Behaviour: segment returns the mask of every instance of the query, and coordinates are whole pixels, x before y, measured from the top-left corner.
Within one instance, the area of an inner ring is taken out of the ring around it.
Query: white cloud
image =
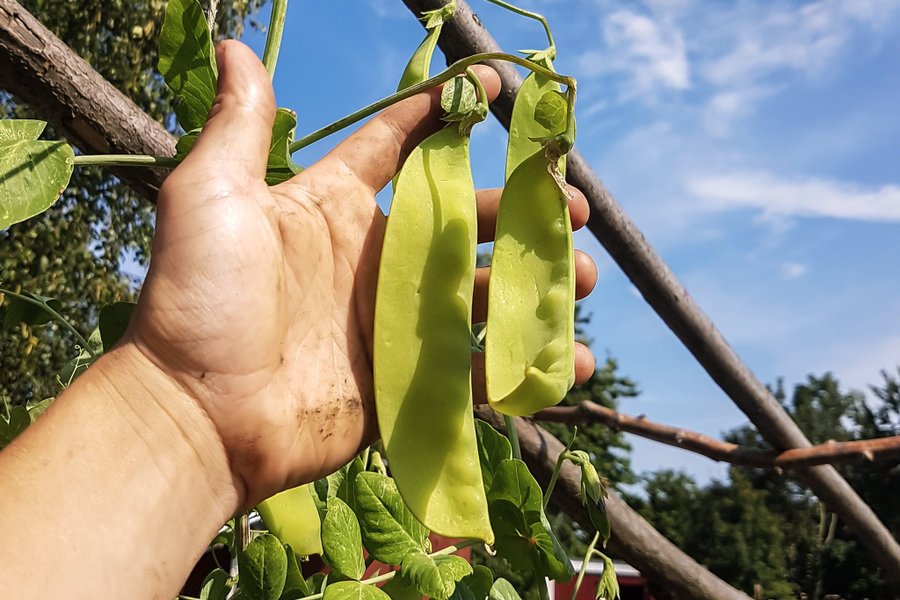
[[[807,273],[808,269],[806,265],[798,262],[787,262],[781,265],[781,275],[784,279],[791,280],[799,278],[803,276]]]
[[[686,184],[687,190],[703,202],[698,208],[713,211],[722,211],[738,209],[757,209],[767,218],[788,216],[807,217],[826,217],[855,220],[900,222],[900,187],[891,184],[871,189],[852,183],[817,178],[795,179],[784,179],[765,172],[739,172],[726,174],[691,177]]]
[[[579,58],[579,65],[583,73],[590,75],[598,75],[610,72],[626,75],[631,81],[626,96],[651,92],[659,88],[678,90],[687,89],[690,85],[689,65],[682,33],[674,23],[658,20],[626,10],[616,10],[603,20],[603,38],[607,49],[602,51],[588,51]]]

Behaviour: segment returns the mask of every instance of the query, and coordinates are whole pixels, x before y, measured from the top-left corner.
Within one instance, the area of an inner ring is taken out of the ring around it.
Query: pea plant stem
[[[447,547],[429,554],[428,556],[432,557],[451,554],[459,550],[483,543],[479,540],[465,540],[465,541]],[[375,584],[390,580],[396,575],[397,571],[389,571],[389,572],[360,581],[361,584]],[[301,598],[298,600],[319,600],[323,597],[324,592],[319,593]]]
[[[46,312],[52,319],[60,324],[74,335],[79,344],[93,357],[97,356],[84,337],[77,329],[55,310],[47,304],[33,298],[0,287],[0,293],[7,295],[40,308]]]
[[[574,442],[577,435],[577,428],[576,428],[570,441],[564,450],[559,454],[546,490],[543,497],[543,507],[546,508],[559,476],[563,462],[568,458],[568,454]]]
[[[273,0],[272,4],[272,8],[265,47],[263,55],[263,62],[272,79],[274,79],[275,70],[280,49],[285,21],[288,0]]]
[[[599,538],[599,532],[596,532],[584,555],[582,565],[573,588],[570,600],[575,600],[579,589],[583,581],[589,562]]]
[[[520,15],[539,21],[542,25],[545,31],[548,41],[548,55],[551,60],[555,59],[556,55],[556,49],[554,40],[548,22],[544,16],[538,13],[526,10],[511,4],[502,0],[486,0],[489,2]]]
[[[574,92],[577,84],[574,78],[559,74],[525,58],[503,52],[489,52],[472,55],[456,61],[440,74],[369,105],[292,143],[289,150],[293,153],[334,133],[360,121],[391,105],[444,83],[461,74],[476,64],[488,60],[497,60],[510,62],[527,68],[567,87],[567,91],[572,97],[571,102],[574,102]],[[574,130],[574,111],[569,111],[567,130]]]
[[[143,155],[105,154],[103,155],[78,155],[74,157],[74,162],[75,166],[140,166],[152,167],[175,168],[181,161],[174,158],[158,157]]]
[[[503,415],[505,427],[507,432],[507,436],[510,442],[514,459],[520,460],[522,459],[522,455],[518,437],[518,434],[514,418],[508,415]]]

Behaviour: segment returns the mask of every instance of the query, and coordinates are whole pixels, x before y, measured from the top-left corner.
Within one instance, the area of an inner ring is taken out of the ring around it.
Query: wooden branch
[[[20,5],[12,0],[0,0],[0,86],[33,107],[35,111],[58,128],[83,152],[88,154],[108,153],[144,154],[167,157],[175,155],[175,138],[105,79]],[[146,168],[118,168],[115,172],[153,202],[166,171]]]
[[[765,468],[798,468],[863,459],[870,461],[890,459],[900,456],[900,436],[840,442],[832,441],[804,448],[800,448],[779,452],[744,447],[695,432],[654,422],[645,418],[626,415],[591,401],[585,401],[573,407],[555,407],[543,410],[533,415],[533,420],[572,424],[601,423],[615,430],[620,430],[665,444],[697,453],[717,461],[746,466]]]
[[[656,585],[670,593],[672,597],[699,600],[749,600],[748,596],[724,582],[671,543],[625,503],[615,492],[610,490],[607,502],[607,508],[612,526],[612,536],[609,545],[611,551],[635,567]],[[532,421],[516,418],[516,424],[524,460],[545,489],[558,457],[565,447],[554,436]],[[594,531],[589,517],[578,496],[580,491],[580,469],[565,461],[550,502],[578,522],[584,530]],[[502,417],[484,405],[476,408],[478,417],[487,421],[498,430],[505,431]]]
[[[588,227],[651,306],[720,387],[748,417],[768,443],[780,451],[811,446],[804,434],[779,403],[749,369],[651,246],[578,151],[568,154],[567,179],[585,194],[591,207]],[[831,510],[839,515],[894,582],[900,584],[900,546],[874,513],[833,467],[824,465],[796,471],[798,476]],[[443,28],[439,44],[449,62],[477,53],[500,51],[499,46],[464,0],[457,0],[456,14]],[[512,64],[494,62],[489,64],[498,71],[502,82],[502,93],[491,105],[492,112],[504,126],[508,127],[513,101],[522,80]],[[402,0],[417,17],[424,11],[440,8],[447,0]]]

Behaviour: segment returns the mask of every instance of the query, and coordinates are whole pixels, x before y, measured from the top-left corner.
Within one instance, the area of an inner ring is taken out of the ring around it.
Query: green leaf
[[[442,89],[441,100],[441,105],[446,114],[443,118],[446,121],[460,121],[471,113],[476,107],[478,103],[476,90],[474,84],[465,76],[458,76],[447,82]]]
[[[228,575],[221,568],[217,568],[208,574],[201,585],[200,600],[225,600],[229,590],[228,583]]]
[[[212,42],[205,13],[197,0],[168,0],[165,19],[160,35],[158,69],[178,100],[175,110],[179,123],[186,132],[202,127],[205,122],[216,95],[217,71]]]
[[[194,129],[179,137],[176,143],[176,153],[174,159],[183,160],[187,156],[193,147],[202,129]]]
[[[595,600],[617,600],[620,596],[620,590],[615,571],[615,567],[613,562],[609,557],[602,555],[604,562],[604,570],[598,582],[598,586],[595,593]]]
[[[287,558],[285,548],[274,535],[264,534],[255,538],[239,556],[240,585],[244,594],[256,600],[279,600],[285,585],[287,573]]]
[[[233,556],[235,552],[234,544],[235,540],[234,531],[235,521],[232,517],[225,525],[210,543],[209,546],[211,548],[219,544],[223,545],[228,549],[229,553]]]
[[[535,121],[549,131],[551,135],[561,133],[565,129],[568,106],[566,97],[561,91],[551,90],[544,93],[535,106],[534,117]]]
[[[131,302],[117,302],[101,307],[99,314],[98,325],[103,352],[108,352],[121,338],[128,326],[136,304]]]
[[[44,212],[57,200],[67,186],[74,167],[74,153],[69,145],[61,141],[40,141],[36,138],[41,134],[46,122],[34,120],[0,120],[0,230]]]
[[[424,26],[428,31],[442,25],[446,22],[451,19],[455,12],[456,6],[456,2],[454,0],[437,9],[423,12],[420,20],[424,22]]]
[[[57,299],[23,291],[21,295],[37,301],[41,306],[35,304],[11,295],[5,295],[5,302],[6,308],[3,325],[4,330],[21,322],[31,327],[38,326],[49,323],[53,318],[48,308],[60,313],[61,309],[61,302]]]
[[[514,568],[526,570],[535,570],[537,575],[547,576],[558,581],[567,581],[575,574],[566,553],[552,531],[543,510],[541,489],[523,462],[519,460],[503,460],[496,471],[488,498],[491,523],[496,536],[495,548],[500,556],[507,559]]]
[[[369,466],[371,471],[387,476],[387,469],[380,452],[373,449],[370,454],[370,462]]]
[[[9,409],[8,419],[4,419],[0,418],[0,451],[11,442],[32,423],[27,410],[24,406],[14,406]]]
[[[477,600],[472,590],[466,584],[463,577],[463,580],[458,581],[450,598],[450,600]]]
[[[480,466],[485,490],[489,491],[493,481],[495,471],[503,460],[512,458],[511,444],[507,438],[498,432],[486,422],[475,419]]]
[[[392,600],[422,600],[422,595],[408,580],[398,573],[381,588]]]
[[[19,141],[30,141],[37,140],[43,131],[46,125],[45,121],[26,119],[4,119],[0,121],[0,142]]]
[[[303,577],[294,550],[287,544],[284,546],[287,559],[286,576],[283,592],[280,600],[288,600],[292,598],[301,598],[315,593],[310,587]]]
[[[494,583],[491,588],[488,596],[490,600],[521,600],[520,596],[510,582],[502,578],[498,578]],[[539,585],[544,585],[544,581],[541,580],[536,583]]]
[[[477,600],[483,600],[488,597],[491,588],[494,581],[494,577],[492,571],[487,567],[483,565],[473,565],[473,572],[465,577],[462,581],[472,592]]]
[[[329,585],[325,588],[323,600],[389,600],[390,597],[381,590],[375,586],[354,581],[336,583]]]
[[[55,399],[55,397],[50,397],[37,402],[29,403],[26,407],[29,417],[31,423],[34,423],[49,407]]]
[[[273,126],[272,139],[267,163],[266,184],[273,185],[286,181],[303,170],[292,159],[289,147],[293,139],[297,121],[295,112],[284,108],[278,108]]]
[[[428,530],[416,520],[404,503],[393,480],[383,475],[372,472],[363,472],[356,477],[355,494],[363,541],[370,554],[378,560],[387,564],[400,564],[409,553],[428,551]]]
[[[430,556],[423,552],[419,551],[408,554],[401,563],[401,574],[407,579],[423,594],[439,600],[447,600],[453,593],[457,582],[472,572],[472,566],[460,556],[446,555]]]
[[[332,567],[342,574],[352,579],[360,580],[365,570],[360,527],[356,516],[347,504],[338,497],[332,497],[327,500],[327,511],[322,524],[322,544],[327,558]]]

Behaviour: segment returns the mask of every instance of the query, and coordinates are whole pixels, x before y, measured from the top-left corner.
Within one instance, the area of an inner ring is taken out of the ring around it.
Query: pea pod
[[[284,543],[289,544],[298,556],[305,556],[323,553],[320,535],[320,518],[312,497],[311,483],[284,491],[269,498],[258,505],[257,510],[267,529]]]
[[[510,120],[509,135],[506,162],[506,179],[508,180],[515,168],[542,147],[541,140],[560,133],[561,119],[549,120],[541,117],[539,110],[543,98],[549,93],[559,93],[561,88],[559,84],[543,75],[533,72],[524,79],[517,94]],[[552,69],[552,62],[544,55],[540,61],[544,66]],[[561,174],[565,176],[565,156],[558,161]]]
[[[455,1],[449,3],[441,8],[423,13],[422,19],[426,21],[425,26],[427,30],[426,36],[414,52],[401,77],[397,90],[400,91],[428,79],[433,53],[444,23],[451,18],[455,11]]]
[[[408,157],[397,179],[382,250],[375,309],[374,374],[377,415],[389,467],[402,496],[412,513],[429,529],[446,537],[475,538],[493,542],[479,462],[472,409],[470,328],[477,241],[475,193],[469,163],[469,138],[465,128],[453,123],[424,140]]]
[[[487,395],[490,405],[499,412],[509,415],[528,415],[559,402],[574,382],[574,268],[572,234],[566,195],[560,184],[555,157],[549,159],[544,149],[539,149],[515,168],[506,182],[498,214],[489,288],[485,359]]]

